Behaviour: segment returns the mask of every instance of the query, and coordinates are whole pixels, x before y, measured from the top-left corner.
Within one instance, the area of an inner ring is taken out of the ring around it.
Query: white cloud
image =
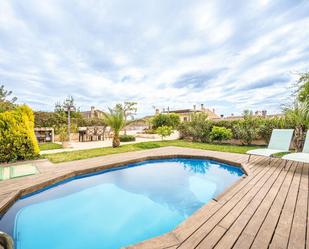
[[[291,0],[282,2],[258,1],[234,1],[233,4],[219,0],[206,2],[197,0],[186,2],[172,1],[143,2],[135,0],[128,2],[117,0],[111,2],[91,0],[86,3],[71,1],[42,1],[34,0],[26,2],[4,0],[0,1],[0,80],[18,96],[21,102],[31,103],[35,109],[53,109],[54,102],[70,94],[75,96],[77,102],[84,110],[93,105],[104,108],[124,100],[137,100],[140,104],[140,115],[154,112],[151,106],[164,107],[190,107],[195,103],[203,103],[223,113],[240,113],[243,109],[252,108],[267,109],[279,112],[281,103],[289,94],[287,87],[295,78],[295,72],[309,69],[308,59],[309,19],[309,3],[297,2],[290,8]]]

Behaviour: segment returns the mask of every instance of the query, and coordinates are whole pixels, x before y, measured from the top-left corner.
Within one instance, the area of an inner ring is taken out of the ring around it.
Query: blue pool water
[[[96,174],[75,178],[21,199],[16,202],[0,220],[0,229],[12,235],[15,241],[17,249],[109,249],[119,248],[145,240],[165,233],[173,229],[180,223],[194,212],[237,180],[243,174],[242,169],[214,161],[207,160],[178,158],[174,159],[152,160],[131,164],[116,170],[103,171]]]

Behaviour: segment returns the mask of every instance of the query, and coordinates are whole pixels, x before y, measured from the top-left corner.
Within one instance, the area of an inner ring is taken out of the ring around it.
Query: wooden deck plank
[[[250,248],[251,245],[255,237],[267,216],[271,209],[275,207],[279,207],[273,210],[279,211],[280,207],[280,200],[282,200],[282,206],[286,195],[287,195],[288,191],[290,185],[296,168],[295,163],[293,167],[292,162],[287,165],[288,170],[287,171],[283,182],[275,196],[273,201],[271,203],[271,200],[275,191],[272,191],[269,195],[268,199],[260,206],[256,212],[252,217],[241,234],[236,237],[236,242],[232,248]],[[270,222],[269,225],[273,225],[273,221],[275,220],[276,216],[275,217],[276,211],[272,216],[270,212],[268,221]],[[267,221],[262,230],[267,233],[267,231],[271,230],[271,227],[267,226]],[[265,239],[267,240],[267,236]],[[271,238],[270,236],[269,242]]]
[[[277,197],[258,232],[250,248],[254,248],[258,249],[263,248],[267,248],[269,245],[272,239],[273,233],[275,232],[276,228],[278,222],[281,217],[282,210],[290,193],[291,187],[293,183],[293,182],[297,181],[297,177],[295,177],[297,168],[297,163],[293,163],[291,168],[296,170],[291,172],[293,172],[290,184],[284,188],[280,190],[281,192]],[[291,175],[291,173],[288,174]]]
[[[264,185],[264,189],[261,189],[254,199],[234,222],[223,237],[216,246],[215,248],[232,248],[235,242],[240,235],[244,228],[253,217],[260,217],[264,214],[258,211],[268,210],[270,207],[284,180],[288,171],[282,170],[285,162],[281,162],[281,170],[278,176],[273,183],[268,185]],[[239,247],[234,247],[237,248]]]
[[[261,174],[256,174],[256,175],[253,174],[249,176],[244,179],[232,189],[226,193],[223,198],[221,198],[219,202],[212,202],[210,206],[211,207],[202,207],[202,208],[201,212],[198,212],[193,215],[194,217],[195,215],[194,219],[189,219],[185,221],[184,222],[184,226],[181,226],[181,228],[177,227],[174,231],[174,232],[181,242],[185,240],[192,235],[194,231],[198,230],[214,213],[218,211],[218,210],[222,205],[224,203],[229,200],[248,184],[257,177],[262,177],[264,173],[261,173],[267,171],[268,170],[263,167],[258,167],[258,169],[260,169],[256,172]]]
[[[292,182],[291,187],[284,206],[278,223],[273,237],[271,242],[269,248],[287,248],[289,238],[295,209],[296,205],[296,201],[298,197],[299,188],[302,170],[302,163],[298,163],[294,178]]]
[[[303,166],[303,170],[300,183],[298,196],[293,220],[291,232],[289,240],[288,248],[293,248],[298,249],[305,248],[306,240],[306,219],[303,218],[307,216],[308,202],[308,167]]]
[[[240,233],[242,229],[253,214],[268,192],[276,181],[282,171],[284,164],[282,160],[277,160],[275,165],[273,166],[278,165],[275,171],[269,179],[261,187],[253,196],[247,195],[222,219],[218,225],[226,229],[228,234],[223,236],[223,240],[221,237],[213,238],[215,244],[219,242],[215,248],[231,248],[233,244],[231,241],[231,234],[235,238],[236,232]],[[208,236],[212,236],[212,231],[209,235],[204,238],[202,242],[197,248],[204,248],[204,244],[209,240]],[[233,224],[235,229],[229,229]],[[242,216],[239,220],[239,216]],[[234,222],[237,220],[239,222]]]
[[[264,167],[262,171],[243,188],[236,194],[234,195],[232,199],[225,204],[209,219],[193,234],[178,247],[181,248],[195,248],[200,242],[225,216],[242,198],[248,194],[249,196],[253,197],[258,190],[267,180],[273,173],[276,169],[276,167]]]

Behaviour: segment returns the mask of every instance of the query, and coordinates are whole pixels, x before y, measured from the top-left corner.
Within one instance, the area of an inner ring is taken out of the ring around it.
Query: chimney
[[[163,113],[165,113],[165,108],[163,108]]]
[[[215,109],[213,107],[213,113],[215,113]]]
[[[193,110],[196,111],[196,105],[193,105]]]
[[[169,114],[170,110],[170,109],[168,105],[167,111]]]
[[[204,110],[204,104],[201,104],[201,110]]]

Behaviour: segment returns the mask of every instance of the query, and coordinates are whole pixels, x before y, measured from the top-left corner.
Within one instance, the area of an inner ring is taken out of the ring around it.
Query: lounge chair
[[[289,149],[290,145],[293,135],[294,130],[292,129],[273,129],[269,144],[267,148],[265,149],[257,149],[248,151],[247,154],[249,154],[248,162],[250,161],[251,155],[270,157],[270,161],[273,155],[277,153],[285,152],[289,152]]]
[[[304,144],[303,151],[301,152],[293,153],[283,156],[282,159],[294,161],[300,162],[309,163],[309,129],[307,132],[306,139]]]

